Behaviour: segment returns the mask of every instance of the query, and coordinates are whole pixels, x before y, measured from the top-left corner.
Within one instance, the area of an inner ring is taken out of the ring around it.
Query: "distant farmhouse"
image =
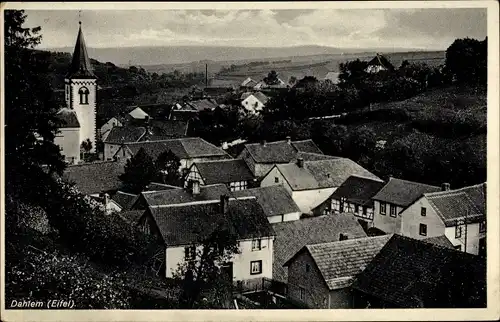
[[[377,53],[375,57],[371,60],[368,62],[368,66],[365,70],[365,72],[370,73],[377,73],[381,71],[393,71],[395,68],[386,57]]]

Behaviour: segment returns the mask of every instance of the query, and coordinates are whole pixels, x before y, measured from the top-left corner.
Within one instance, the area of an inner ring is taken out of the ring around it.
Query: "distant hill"
[[[361,48],[357,49],[349,48],[340,48],[320,46],[304,46],[271,48],[267,47],[227,47],[205,46],[159,46],[157,47],[133,47],[111,48],[88,48],[89,55],[93,58],[103,62],[112,62],[117,65],[146,65],[173,64],[206,61],[219,61],[256,60],[264,58],[274,58],[319,55],[332,55],[367,52],[393,52],[410,51],[413,49],[383,48]],[[73,47],[47,49],[51,51],[72,52]]]

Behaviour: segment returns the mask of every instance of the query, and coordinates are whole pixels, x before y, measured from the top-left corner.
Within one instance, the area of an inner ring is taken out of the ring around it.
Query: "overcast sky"
[[[104,10],[96,11],[82,10],[81,19],[87,46],[96,48],[117,47],[183,45],[270,47],[305,45],[315,45],[350,48],[388,47],[434,49],[439,50],[445,49],[457,38],[469,37],[483,40],[487,33],[486,9],[333,9],[311,10],[166,10],[114,11]],[[26,26],[41,26],[43,37],[41,48],[74,47],[78,24],[78,11],[54,11],[26,10],[28,17]]]

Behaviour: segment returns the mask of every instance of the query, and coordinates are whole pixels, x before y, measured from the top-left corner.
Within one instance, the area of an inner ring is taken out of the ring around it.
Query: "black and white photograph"
[[[476,309],[494,320],[499,318],[498,97],[498,3],[492,1],[436,2],[392,2],[353,4],[349,2],[213,3],[142,4],[110,3],[2,3],[2,87],[2,313],[7,321],[24,320],[23,314],[44,314],[54,310],[76,313],[71,320],[85,320],[80,310],[126,310],[120,317],[131,320],[150,310],[198,310],[202,319],[219,310],[263,317],[274,309],[273,320],[306,320],[315,317],[302,310],[322,309],[326,318],[340,318],[326,310],[351,309],[369,319],[371,309],[414,309],[407,314],[434,309]],[[394,314],[387,319],[405,319]]]

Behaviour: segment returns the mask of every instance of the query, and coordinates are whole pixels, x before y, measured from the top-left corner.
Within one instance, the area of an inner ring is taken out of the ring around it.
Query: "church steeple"
[[[95,75],[93,73],[91,64],[89,59],[81,26],[81,21],[79,21],[79,29],[70,67],[66,76],[67,79],[76,78],[80,79],[85,78],[95,78]]]

